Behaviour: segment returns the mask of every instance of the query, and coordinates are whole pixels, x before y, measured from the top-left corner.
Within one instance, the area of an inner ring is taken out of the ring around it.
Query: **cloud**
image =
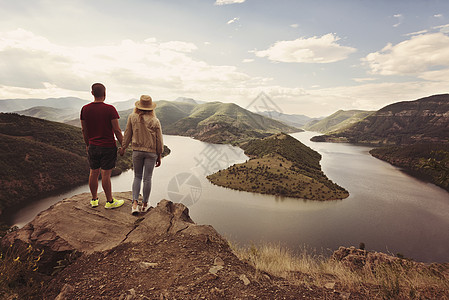
[[[432,33],[413,36],[408,40],[402,42],[395,45],[389,44],[380,51],[368,54],[363,60],[370,68],[372,74],[389,75],[422,75],[423,72],[434,70],[436,68],[449,68],[449,37],[442,33]]]
[[[396,14],[392,17],[397,18],[398,22],[397,20],[398,23],[394,24],[393,27],[397,27],[402,24],[402,22],[404,18],[402,14]]]
[[[0,81],[2,85],[0,89],[0,98],[10,95],[11,91],[18,91],[31,94],[36,94],[38,90],[45,90],[50,85],[57,91],[73,91],[65,95],[72,95],[85,92],[93,82],[100,81],[108,85],[108,89],[113,97],[129,99],[149,89],[163,95],[176,92],[179,94],[188,92],[218,88],[225,89],[240,85],[251,80],[248,75],[238,71],[235,66],[217,65],[210,65],[203,61],[192,58],[190,54],[198,48],[195,44],[181,41],[160,42],[153,38],[142,41],[124,40],[116,44],[88,47],[68,47],[55,44],[44,38],[25,30],[20,29],[0,34]],[[30,92],[24,92],[27,88]]]
[[[237,4],[243,3],[247,0],[216,0],[215,5],[220,5]]]
[[[376,80],[376,78],[368,77],[364,77],[366,78],[353,78],[353,80],[360,83],[372,81]]]
[[[254,62],[254,59],[243,59],[243,61],[241,62],[245,63],[249,63]]]
[[[24,29],[0,33],[0,98],[41,98],[73,96],[91,100],[90,85],[94,82],[104,82],[108,89],[108,101],[112,102],[134,98],[142,94],[151,94],[155,100],[165,99],[169,100],[182,96],[208,101],[234,102],[245,108],[263,90],[285,111],[316,116],[328,115],[340,109],[377,109],[396,101],[411,100],[438,93],[445,93],[449,84],[449,70],[445,69],[437,69],[431,68],[419,74],[417,79],[407,82],[391,83],[369,82],[369,78],[357,79],[362,84],[329,88],[314,87],[310,89],[284,86],[276,82],[276,78],[250,76],[229,65],[212,65],[201,60],[195,59],[197,48],[196,44],[180,41],[159,41],[153,37],[143,40],[125,40],[110,44],[85,47],[70,47],[56,44],[45,38]],[[382,54],[388,54],[399,45],[389,45]],[[438,36],[426,41],[443,40],[444,36],[440,32]],[[446,49],[440,47],[443,56]],[[333,43],[324,43],[328,46]]]
[[[299,24],[291,24],[290,27],[294,28],[298,28],[299,26]]]
[[[435,14],[434,17],[437,18],[443,18],[443,15],[441,14]]]
[[[232,19],[227,22],[227,24],[231,24],[239,20],[239,19],[240,18],[236,17]]]
[[[266,57],[272,61],[285,62],[308,63],[330,63],[340,61],[346,59],[348,55],[356,51],[356,49],[351,47],[342,46],[337,43],[340,39],[340,38],[331,33],[329,33],[321,37],[301,38],[290,41],[278,41],[267,50],[259,51],[254,51],[255,55],[259,57]]]
[[[404,36],[410,36],[424,34],[428,33],[428,30],[423,30],[415,32],[405,34]]]
[[[446,82],[448,86],[449,84],[449,68],[446,68],[446,69],[431,71],[425,72],[421,74],[418,75],[419,78],[429,81],[440,82]]]
[[[437,29],[441,32],[444,33],[449,33],[449,24],[447,24],[443,25],[434,27],[432,28]]]

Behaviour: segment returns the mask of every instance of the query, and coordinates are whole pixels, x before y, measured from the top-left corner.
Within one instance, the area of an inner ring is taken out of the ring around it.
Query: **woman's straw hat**
[[[135,102],[135,105],[138,109],[143,110],[154,110],[156,106],[156,104],[152,102],[152,98],[148,95],[142,95],[139,101]]]

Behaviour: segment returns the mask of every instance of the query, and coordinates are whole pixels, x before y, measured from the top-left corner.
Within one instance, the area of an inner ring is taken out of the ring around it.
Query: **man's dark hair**
[[[94,83],[92,86],[92,93],[95,98],[100,98],[106,95],[105,94],[106,89],[104,85],[100,83]]]

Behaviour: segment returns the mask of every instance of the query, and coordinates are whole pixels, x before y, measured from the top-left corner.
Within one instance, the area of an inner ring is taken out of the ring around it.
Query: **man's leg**
[[[111,177],[112,169],[106,170],[101,169],[102,181],[102,185],[107,201],[104,207],[108,209],[117,208],[124,204],[124,200],[120,199],[114,199],[112,196],[112,192]]]
[[[105,194],[107,202],[104,207],[108,209],[120,207],[124,204],[124,200],[118,200],[113,198],[112,193],[111,177],[112,171],[115,166],[117,155],[117,148],[103,148],[102,151],[101,167],[102,183],[103,190]]]
[[[101,172],[102,178],[102,187],[106,197],[106,199],[108,202],[112,202],[113,200],[112,194],[112,190],[111,177],[112,169],[108,170],[103,170],[102,168]]]
[[[92,195],[92,199],[96,199],[98,198],[97,194],[98,186],[98,178],[100,173],[100,169],[90,169],[89,182],[89,187]]]

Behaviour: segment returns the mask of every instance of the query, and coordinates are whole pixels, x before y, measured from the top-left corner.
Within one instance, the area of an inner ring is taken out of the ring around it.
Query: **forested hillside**
[[[60,123],[8,113],[0,113],[0,146],[2,150],[0,154],[0,184],[2,192],[0,194],[0,209],[4,209],[12,205],[17,205],[25,201],[31,201],[53,192],[82,184],[87,183],[89,172],[89,167],[87,159],[86,148],[80,128]],[[129,152],[125,157],[119,159],[114,173],[118,174],[123,170],[129,169],[132,164]]]
[[[314,141],[333,141],[379,145],[403,145],[427,142],[436,143],[440,142],[445,143],[449,142],[449,94],[443,94],[441,95],[436,95],[412,101],[406,101],[394,103],[383,108],[351,126],[339,132],[313,138]]]

